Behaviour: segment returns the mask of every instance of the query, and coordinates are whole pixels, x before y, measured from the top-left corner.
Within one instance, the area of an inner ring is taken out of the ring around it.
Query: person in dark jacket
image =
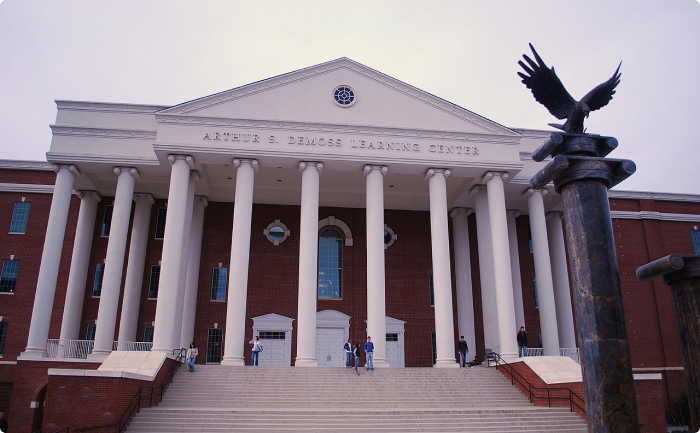
[[[353,349],[353,352],[355,364],[355,373],[353,374],[359,375],[358,368],[360,361],[361,352],[358,341],[356,342]]]
[[[516,338],[517,338],[518,347],[519,351],[519,357],[526,357],[527,355],[527,334],[525,330],[524,326],[521,326]]]
[[[465,367],[466,365],[466,356],[469,352],[468,349],[468,345],[464,338],[464,336],[461,336],[459,341],[458,344],[458,350],[460,354],[461,358],[461,367]]]
[[[6,433],[8,430],[8,425],[7,421],[4,417],[4,413],[1,411],[0,412],[0,432]]]

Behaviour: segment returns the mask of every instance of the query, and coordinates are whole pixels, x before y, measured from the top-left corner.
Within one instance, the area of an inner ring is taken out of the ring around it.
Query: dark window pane
[[[167,208],[163,207],[158,209],[156,224],[155,233],[155,239],[163,239],[164,237],[165,228],[166,220]]]
[[[209,363],[220,363],[222,358],[222,353],[223,329],[208,329],[207,351],[206,362]]]
[[[160,272],[160,265],[152,265],[151,270],[149,287],[148,298],[151,299],[157,299],[158,295],[159,282]]]
[[[214,268],[213,271],[212,285],[211,298],[212,301],[226,301],[226,293],[228,278],[228,268]]]
[[[285,229],[279,226],[273,226],[269,231],[269,235],[270,239],[277,240],[279,240],[283,238],[285,234]]]
[[[2,270],[0,276],[0,292],[5,293],[14,293],[17,279],[20,262],[19,260],[3,260]]]
[[[14,208],[9,233],[25,233],[26,230],[31,203],[25,202],[16,202]]]
[[[144,329],[144,336],[143,341],[146,342],[153,342],[153,338],[154,328],[153,326],[146,326]]]
[[[104,269],[105,265],[104,263],[98,263],[96,266],[96,271],[95,278],[93,286],[93,297],[101,297],[101,291],[104,273]]]
[[[111,229],[111,225],[113,210],[113,206],[108,204],[105,208],[101,232],[101,236],[108,237]]]
[[[694,254],[699,255],[700,255],[700,230],[691,230],[691,237],[694,250]]]
[[[342,236],[339,231],[333,228],[326,228],[322,232],[319,238],[319,260],[318,283],[318,297],[323,298],[340,299],[342,296]]]
[[[433,274],[429,274],[429,290],[430,302],[430,306],[434,306],[435,305],[434,294],[434,285]]]
[[[8,324],[7,322],[0,322],[0,357],[4,356],[4,350],[6,338],[7,334]]]

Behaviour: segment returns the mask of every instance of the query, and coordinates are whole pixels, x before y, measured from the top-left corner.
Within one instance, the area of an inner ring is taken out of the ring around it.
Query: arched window
[[[340,231],[332,227],[324,228],[319,237],[319,255],[318,278],[318,297],[329,299],[340,299],[342,295],[342,255],[343,239]]]

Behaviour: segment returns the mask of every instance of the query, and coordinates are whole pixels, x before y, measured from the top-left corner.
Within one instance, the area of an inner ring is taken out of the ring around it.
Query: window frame
[[[143,338],[142,341],[144,342],[151,343],[153,342],[154,330],[154,326],[144,326]],[[147,338],[149,328],[150,330],[150,339]]]
[[[111,230],[111,225],[114,205],[105,205],[104,210],[102,223],[100,233],[100,237],[109,237]]]
[[[19,274],[20,260],[11,259],[9,260],[3,260],[1,269],[0,270],[0,293],[5,294],[14,294],[16,290],[16,286]],[[5,266],[11,264],[14,269],[8,269],[10,268]]]
[[[154,231],[154,239],[162,240],[164,239],[166,220],[167,222],[167,207],[159,207],[156,214],[156,223]],[[158,235],[162,232],[162,236]],[[162,215],[160,214],[162,210]]]
[[[318,256],[317,263],[318,267],[317,278],[317,300],[343,300],[343,249],[344,241],[343,232],[339,227],[333,226],[326,226],[321,229],[319,233],[318,248]],[[322,271],[327,269],[338,273],[338,283],[337,296],[332,296],[332,292],[329,296],[321,296],[321,281]],[[338,254],[336,263],[339,267],[322,266],[322,252],[327,248],[322,248],[322,239],[333,239],[336,245]],[[334,231],[338,236],[333,238],[329,237],[324,237],[322,234],[330,230]]]
[[[159,284],[161,267],[160,263],[156,265],[152,265],[149,276],[149,283],[147,297],[148,300],[158,300]],[[154,273],[157,268],[157,275],[155,279],[156,280],[154,289]]]
[[[4,358],[4,352],[6,341],[7,335],[7,331],[9,326],[8,322],[0,321],[0,358]]]
[[[28,220],[31,208],[31,202],[21,201],[14,203],[14,206],[8,234],[26,234],[26,230],[28,225]],[[21,208],[26,208],[26,212],[23,211],[25,210]]]
[[[213,302],[226,302],[228,293],[229,268],[227,267],[220,266],[212,268],[212,284],[210,296],[210,300]],[[221,294],[218,289],[221,289],[221,270],[225,270],[225,276],[223,279],[223,294],[222,299],[218,299],[218,296]],[[217,269],[218,271],[219,276],[217,276]],[[215,299],[215,293],[217,296]],[[220,284],[215,284],[218,282]]]
[[[101,298],[101,293],[102,286],[104,279],[104,272],[105,266],[104,262],[96,263],[94,282],[93,281],[92,298]]]

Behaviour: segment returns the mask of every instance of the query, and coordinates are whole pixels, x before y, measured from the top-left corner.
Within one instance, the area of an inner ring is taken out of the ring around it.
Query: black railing
[[[79,432],[116,427],[115,433],[120,433],[124,431],[135,415],[140,412],[143,400],[147,399],[149,408],[153,406],[154,399],[157,398],[158,403],[162,402],[163,396],[169,384],[173,381],[175,373],[183,362],[186,351],[186,349],[173,349],[172,356],[176,356],[175,363],[172,364],[165,377],[159,385],[144,386],[139,389],[134,397],[129,404],[118,422],[113,423],[74,429],[74,432]],[[153,392],[159,387],[158,393]],[[149,391],[147,395],[145,391]]]
[[[529,401],[533,403],[535,399],[546,399],[549,407],[552,407],[552,400],[568,401],[570,410],[573,412],[575,407],[585,416],[585,400],[569,388],[564,387],[558,388],[543,388],[534,386],[519,372],[511,365],[501,358],[499,354],[494,353],[492,360],[495,362],[497,371],[500,368],[510,375],[512,385],[518,385],[522,390],[527,392]],[[552,395],[559,393],[561,395]]]

